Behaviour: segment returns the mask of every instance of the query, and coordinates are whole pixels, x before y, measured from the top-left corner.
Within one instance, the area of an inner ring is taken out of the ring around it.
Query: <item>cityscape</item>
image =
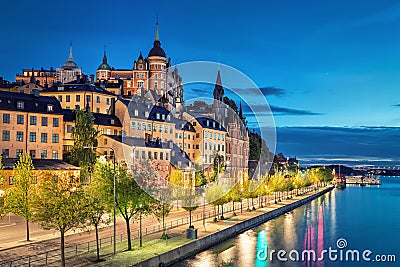
[[[155,8],[146,2],[132,13],[133,3],[121,1],[118,5],[130,8],[118,10],[113,22],[105,4],[94,7],[84,3],[38,3],[36,13],[30,13],[33,7],[28,0],[20,10],[21,20],[10,23],[10,14],[1,15],[5,33],[16,45],[0,44],[3,59],[0,74],[0,266],[355,266],[374,264],[395,266],[398,255],[396,226],[387,223],[399,220],[394,210],[400,188],[400,159],[397,148],[398,124],[396,94],[398,64],[392,62],[399,52],[395,48],[400,6],[393,1],[356,3],[300,3],[288,1],[289,8],[283,3],[261,2],[252,7],[238,3],[208,3],[158,2]],[[53,22],[43,25],[36,21],[25,24],[32,14]],[[93,19],[102,13],[107,25],[93,27]],[[81,21],[60,19],[74,13],[87,16]],[[17,31],[32,40],[31,45],[18,42]],[[179,12],[188,21],[181,24],[171,15]],[[16,3],[6,3],[4,8],[15,9]],[[44,36],[56,28],[60,34]],[[67,11],[61,15],[54,13],[55,8]],[[116,27],[130,22],[135,27]],[[243,11],[240,21],[233,15]]]

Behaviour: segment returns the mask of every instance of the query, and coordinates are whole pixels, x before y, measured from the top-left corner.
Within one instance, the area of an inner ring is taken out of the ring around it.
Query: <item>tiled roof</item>
[[[54,96],[50,97],[51,96],[40,96],[32,94],[16,93],[12,92],[0,91],[0,110],[8,110],[28,112],[36,113],[57,114],[62,114],[62,109],[60,104],[58,100]],[[48,105],[52,105],[52,109],[51,112],[48,108]],[[18,104],[19,102],[23,102],[23,104]]]
[[[88,92],[95,92],[108,95],[116,96],[116,95],[102,88],[97,87],[93,85],[83,84],[65,84],[63,85],[55,85],[49,88],[42,90],[42,92],[64,92],[62,91],[69,92],[77,92],[81,91]]]
[[[79,170],[80,168],[62,161],[60,160],[40,159],[32,159],[32,162],[36,170]],[[18,159],[14,158],[3,158],[2,162],[5,170],[12,170],[16,163],[17,163]]]
[[[122,127],[122,123],[121,122],[117,116],[113,115],[98,113],[92,113],[94,117],[94,124],[97,125],[109,126]],[[64,115],[64,121],[67,122],[72,122],[75,120],[76,114],[72,111],[74,110],[63,109],[62,111]],[[112,123],[112,120],[114,120],[114,123]]]

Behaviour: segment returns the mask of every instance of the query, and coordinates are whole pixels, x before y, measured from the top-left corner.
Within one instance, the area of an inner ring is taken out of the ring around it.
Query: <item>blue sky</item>
[[[326,131],[317,127],[356,127],[365,126],[397,127],[400,123],[399,108],[400,98],[400,2],[392,0],[370,1],[355,0],[299,1],[142,1],[138,2],[130,1],[29,1],[4,1],[0,18],[2,37],[0,44],[0,75],[11,81],[22,68],[59,67],[68,58],[69,42],[73,43],[74,60],[89,74],[94,73],[101,61],[105,44],[110,65],[117,68],[131,68],[140,51],[147,55],[154,39],[155,23],[158,15],[162,46],[174,64],[197,60],[208,61],[217,61],[235,68],[247,75],[264,93],[275,114],[275,124],[286,131],[296,126],[318,126],[307,129],[313,134],[319,133],[323,141]],[[291,146],[288,153],[301,154]],[[374,136],[373,130],[368,130],[369,136]],[[222,72],[222,80],[227,79]],[[280,145],[291,140],[283,140]],[[187,89],[187,97],[191,94]],[[291,134],[298,134],[297,130]]]
[[[399,107],[395,107],[400,101],[397,91],[400,84],[400,4],[395,1],[261,1],[254,2],[232,1],[153,1],[149,2],[115,1],[98,1],[94,4],[83,1],[25,1],[1,3],[3,11],[0,21],[2,31],[0,75],[10,80],[23,68],[58,67],[67,59],[69,44],[72,40],[75,60],[86,73],[94,73],[102,58],[103,46],[106,45],[110,64],[117,68],[130,68],[141,50],[146,54],[153,44],[155,20],[159,17],[162,46],[175,64],[196,60],[218,61],[236,68],[246,74],[260,87],[274,87],[282,89],[281,95],[268,95],[267,99],[271,105],[288,110],[275,117],[277,126],[396,126],[400,125]]]

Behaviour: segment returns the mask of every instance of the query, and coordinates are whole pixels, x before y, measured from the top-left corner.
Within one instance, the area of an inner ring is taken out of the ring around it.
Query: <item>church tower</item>
[[[224,91],[222,84],[220,72],[220,70],[218,70],[216,82],[214,88],[213,96],[214,96],[213,110],[215,113],[215,119],[220,122],[223,123],[226,114],[225,108],[225,104],[223,103]]]

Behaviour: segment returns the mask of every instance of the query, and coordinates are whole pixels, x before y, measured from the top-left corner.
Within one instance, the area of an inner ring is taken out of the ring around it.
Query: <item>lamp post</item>
[[[203,226],[205,230],[205,197],[206,193],[204,191],[202,195],[203,195]]]
[[[139,218],[139,225],[140,223],[139,227],[141,228],[139,228],[140,232],[139,230],[140,234],[139,236],[140,240],[140,247],[142,247],[142,204],[140,204],[139,207],[140,207]]]
[[[85,146],[82,148],[93,149],[100,148],[104,148],[111,149],[113,152],[113,197],[113,222],[114,220],[113,229],[113,241],[114,239],[113,248],[113,254],[116,255],[116,207],[117,203],[116,198],[116,172],[115,151],[112,147],[104,146]]]

